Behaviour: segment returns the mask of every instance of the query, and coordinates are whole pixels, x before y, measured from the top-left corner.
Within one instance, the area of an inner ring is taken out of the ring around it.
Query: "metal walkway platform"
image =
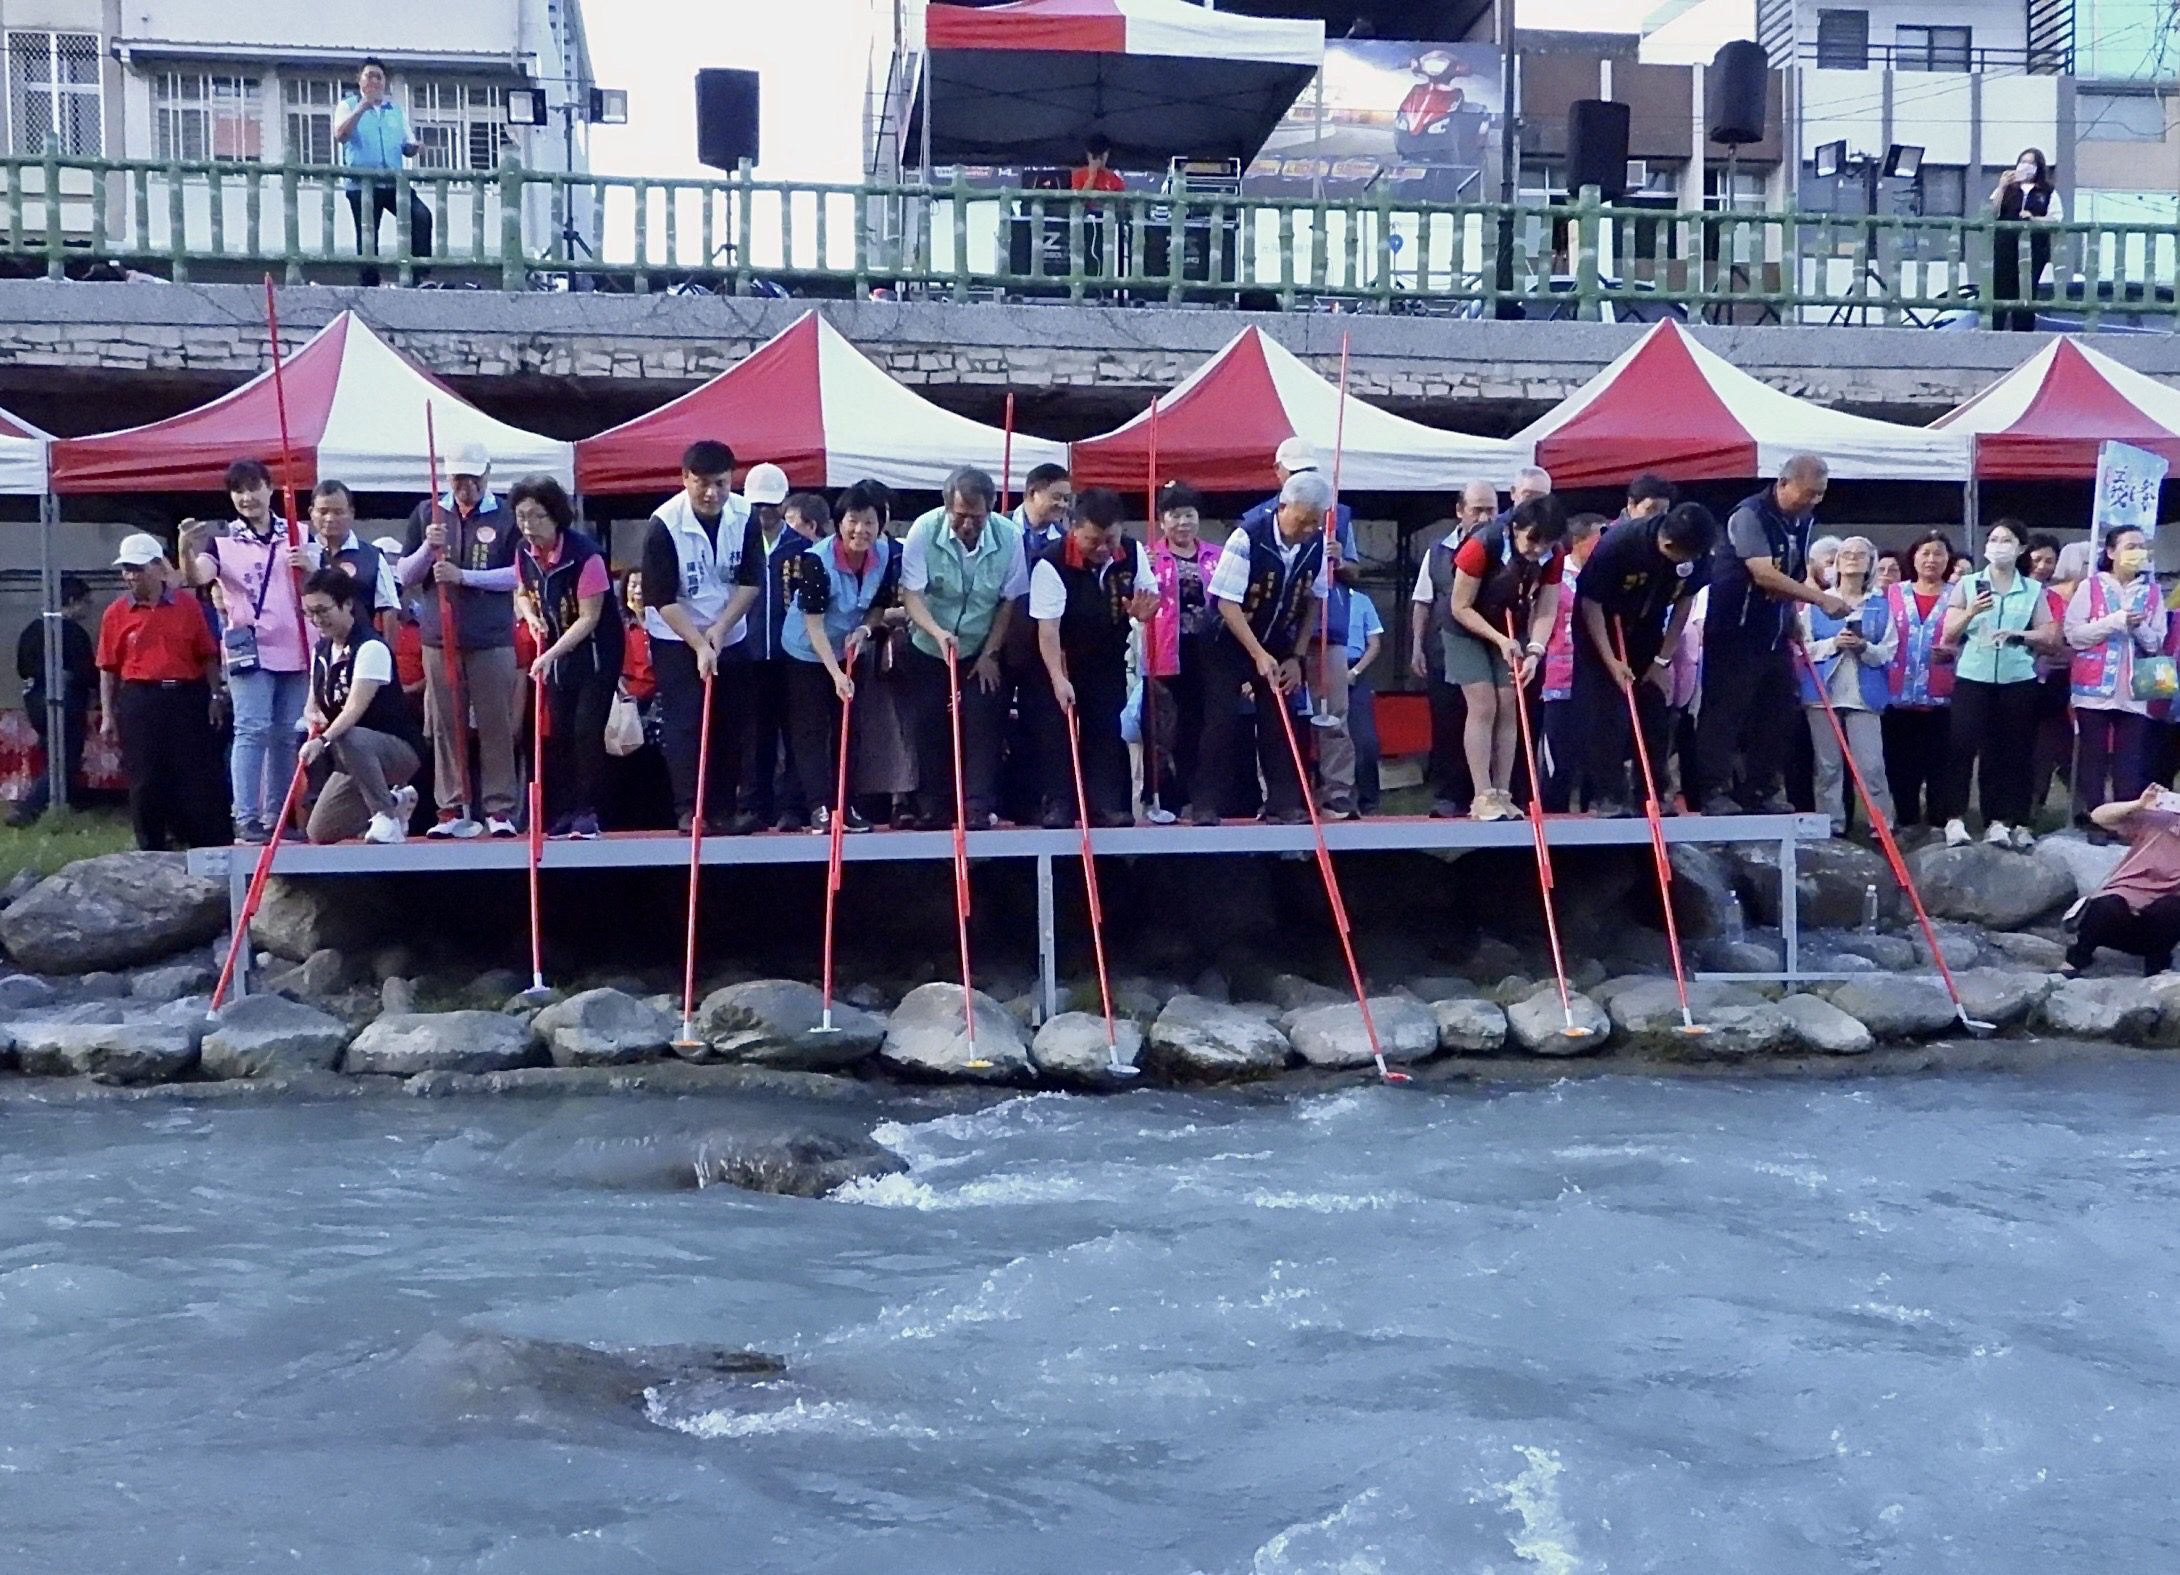
[[[273,871],[284,876],[407,875],[473,871],[525,872],[527,840],[479,838],[463,841],[416,838],[395,846],[282,844]],[[1663,826],[1669,844],[1775,843],[1779,851],[1785,979],[1800,979],[1797,879],[1798,842],[1828,839],[1829,825],[1821,814],[1668,817]],[[1092,849],[1101,858],[1312,853],[1315,847],[1310,826],[1234,821],[1215,827],[1141,825],[1092,831]],[[1326,842],[1335,854],[1531,848],[1532,833],[1528,822],[1386,817],[1326,824]],[[969,834],[970,860],[1035,860],[1038,892],[1040,969],[1047,1012],[1058,1010],[1054,865],[1080,860],[1079,829],[1005,828]],[[547,842],[540,867],[549,872],[687,866],[689,839],[666,832],[615,833],[594,841]],[[826,864],[829,840],[820,834],[778,833],[706,837],[700,853],[705,866]],[[843,862],[951,862],[952,833],[882,830],[843,838]],[[1554,849],[1649,845],[1646,820],[1547,816],[1546,839]],[[240,913],[260,850],[239,846],[193,850],[187,857],[192,872],[229,881],[232,912]],[[238,968],[237,991],[247,990],[246,968]]]

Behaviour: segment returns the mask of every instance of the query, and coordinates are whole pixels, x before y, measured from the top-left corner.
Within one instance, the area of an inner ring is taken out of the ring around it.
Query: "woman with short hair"
[[[1539,665],[1554,626],[1565,562],[1566,515],[1557,497],[1549,494],[1523,502],[1506,518],[1473,535],[1456,553],[1451,626],[1443,641],[1446,679],[1460,688],[1467,707],[1464,744],[1475,791],[1470,815],[1481,822],[1522,816],[1511,796],[1512,774],[1519,741],[1515,684],[1526,684]]]
[[[617,611],[606,615],[612,588],[608,561],[598,544],[574,526],[573,504],[557,479],[534,475],[515,484],[507,497],[523,542],[516,559],[524,611],[540,649],[528,668],[532,680],[542,680],[546,705],[544,791],[550,836],[587,840],[601,836],[599,813],[605,794],[605,726],[622,672],[625,629]]]
[[[2071,808],[2076,824],[2088,828],[2092,811],[2106,802],[2137,798],[2148,781],[2149,698],[2136,694],[2135,679],[2139,659],[2162,652],[2168,614],[2149,569],[2149,550],[2141,530],[2117,526],[2106,534],[2095,572],[2073,592],[2064,614],[2064,640],[2072,650],[2071,690],[2076,736]]]

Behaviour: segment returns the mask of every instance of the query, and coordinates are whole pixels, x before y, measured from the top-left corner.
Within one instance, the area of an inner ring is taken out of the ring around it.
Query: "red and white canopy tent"
[[[1786,459],[1805,452],[1825,458],[1833,479],[1960,482],[1968,479],[1969,447],[1961,436],[1856,416],[1793,397],[1736,368],[1670,321],[1663,322],[1552,410],[1507,441],[1522,463],[1544,467],[1558,488],[1617,486],[1648,470],[1682,482],[1770,477]]]
[[[679,486],[681,452],[701,437],[726,441],[742,464],[775,463],[800,487],[844,486],[868,478],[899,488],[934,491],[962,464],[983,467],[1018,497],[1021,477],[1037,464],[1066,462],[1065,445],[1016,432],[1010,446],[1003,430],[946,410],[895,381],[812,309],[733,368],[662,407],[576,444],[577,485],[587,494],[655,492]]]
[[[1933,429],[1960,436],[1972,443],[1974,474],[1978,479],[2011,480],[2092,479],[2096,476],[2100,444],[2113,439],[2157,453],[2180,464],[2180,392],[2069,338],[2054,338],[2023,364],[1933,423]]]
[[[0,408],[0,495],[21,496],[44,496],[48,487],[48,449],[51,439],[46,433]]]
[[[1157,400],[1157,479],[1180,479],[1207,491],[1247,491],[1276,485],[1273,452],[1287,437],[1299,435],[1316,447],[1329,474],[1337,445],[1340,451],[1340,485],[1344,491],[1447,491],[1479,478],[1505,488],[1521,462],[1505,441],[1448,432],[1400,417],[1347,394],[1344,435],[1340,424],[1341,391],[1256,326],[1244,330],[1188,378]],[[1150,477],[1152,417],[1148,409],[1120,427],[1072,445],[1074,484],[1140,488]]]
[[[1162,169],[1171,157],[1251,159],[1323,62],[1324,25],[1318,20],[1268,19],[1176,0],[1018,0],[995,6],[931,3],[924,16],[928,75],[908,132],[936,162],[1066,165],[1080,161],[1086,135],[1099,130],[1111,140],[1116,168]]]
[[[442,476],[449,456],[472,442],[484,445],[500,485],[538,472],[572,482],[572,445],[525,431],[487,415],[396,351],[353,312],[345,310],[284,361],[283,375],[294,484],[300,491],[323,479],[342,481],[356,492],[423,493],[429,484],[426,407],[429,403]],[[58,494],[221,490],[226,467],[238,457],[259,457],[280,477],[281,429],[274,377],[269,369],[222,397],[162,421],[116,432],[56,441],[52,447],[52,488]]]

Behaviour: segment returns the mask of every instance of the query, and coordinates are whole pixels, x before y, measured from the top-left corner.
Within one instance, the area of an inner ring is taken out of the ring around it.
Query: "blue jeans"
[[[307,699],[309,677],[306,672],[277,673],[261,670],[231,676],[229,683],[233,709],[234,738],[231,757],[231,783],[235,823],[255,821],[268,826],[278,816],[296,766],[300,737],[298,727]]]

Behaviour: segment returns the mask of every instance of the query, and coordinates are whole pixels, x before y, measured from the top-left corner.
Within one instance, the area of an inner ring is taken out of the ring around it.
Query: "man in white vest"
[[[698,812],[697,789],[706,677],[712,690],[703,812],[706,828],[740,836],[758,829],[757,816],[735,813],[750,677],[742,619],[727,617],[744,541],[749,506],[731,490],[736,456],[724,442],[699,439],[681,456],[682,492],[654,511],[643,545],[641,566],[645,626],[650,638],[661,716],[661,735],[681,831],[688,833]]]

